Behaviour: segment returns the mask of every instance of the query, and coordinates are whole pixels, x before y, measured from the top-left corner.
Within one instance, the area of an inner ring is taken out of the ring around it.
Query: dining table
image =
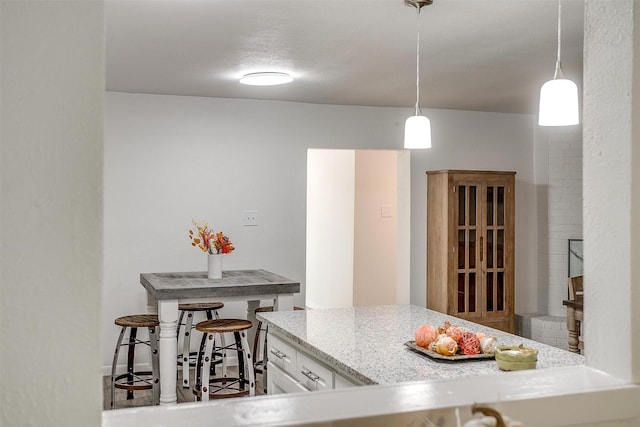
[[[581,325],[584,320],[584,303],[583,299],[570,299],[568,300],[563,300],[563,305],[567,307],[567,318],[568,340],[568,350],[575,353],[579,353],[584,350],[584,342],[580,339],[581,333]]]
[[[144,273],[140,274],[140,282],[147,292],[148,308],[150,312],[157,312],[159,321],[160,397],[160,405],[177,404],[176,378],[177,364],[177,325],[179,312],[178,307],[179,303],[247,301],[246,319],[252,322],[253,326],[249,332],[249,342],[253,342],[257,324],[255,309],[259,307],[261,299],[273,301],[274,311],[283,310],[293,310],[293,295],[300,292],[300,283],[265,270],[224,270],[220,279],[209,279],[206,272],[182,272]]]

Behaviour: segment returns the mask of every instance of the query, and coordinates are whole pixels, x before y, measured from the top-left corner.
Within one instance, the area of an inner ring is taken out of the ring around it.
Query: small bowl
[[[535,349],[521,345],[519,346],[499,346],[496,350],[495,356],[499,369],[506,371],[522,370],[529,369],[535,369],[537,362],[537,357],[538,351]]]

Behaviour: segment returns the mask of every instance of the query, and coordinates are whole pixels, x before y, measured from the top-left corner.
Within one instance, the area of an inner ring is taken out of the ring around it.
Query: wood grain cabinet
[[[443,170],[427,172],[427,307],[431,309],[508,332],[514,333],[514,237],[515,215],[515,172]]]

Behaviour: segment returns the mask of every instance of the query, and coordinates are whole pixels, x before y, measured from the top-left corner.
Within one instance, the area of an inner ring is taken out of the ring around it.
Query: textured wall
[[[567,298],[568,253],[568,239],[583,239],[582,178],[582,134],[580,125],[570,127],[548,128],[536,128],[536,174],[538,225],[538,312],[555,316],[562,316],[566,315],[562,300]]]
[[[103,2],[51,1],[25,1],[1,2],[1,122],[1,256],[0,260],[1,316],[0,424],[4,426],[99,426],[102,406],[100,372],[99,312],[100,308],[102,251],[102,162],[104,70]]]
[[[638,71],[633,69],[634,52],[638,56],[639,45],[634,46],[634,15],[639,13],[632,0],[587,0],[585,10],[585,27],[584,150],[584,227],[585,249],[585,298],[589,327],[585,332],[585,344],[588,365],[625,379],[632,379],[634,370],[638,376],[638,361],[632,362],[633,348],[638,348],[637,338],[640,334],[640,323],[632,313],[637,313],[640,303],[637,298],[631,298],[640,284],[640,277],[632,277],[632,236],[637,229],[638,215],[632,216],[632,201],[640,197],[638,191],[632,191],[640,182],[633,180],[632,171],[634,147],[638,147],[638,140],[634,141],[632,131],[640,122],[633,123],[633,106],[632,87],[639,82]],[[616,351],[611,351],[602,343],[615,343]]]

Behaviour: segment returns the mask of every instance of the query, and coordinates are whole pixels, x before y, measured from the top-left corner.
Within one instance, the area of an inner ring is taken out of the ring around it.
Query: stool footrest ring
[[[152,389],[154,379],[151,371],[138,371],[140,372],[127,373],[121,374],[115,377],[113,381],[114,387],[118,389],[131,390],[145,390]]]

